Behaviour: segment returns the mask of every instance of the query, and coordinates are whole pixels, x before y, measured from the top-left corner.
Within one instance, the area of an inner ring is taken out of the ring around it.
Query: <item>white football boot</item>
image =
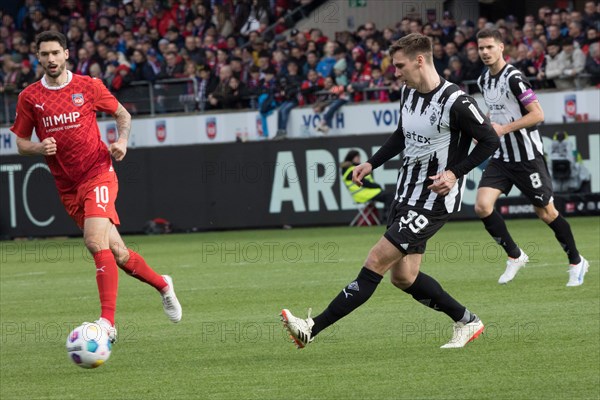
[[[580,256],[581,260],[578,264],[571,264],[568,271],[569,273],[569,280],[566,286],[571,287],[575,286],[579,286],[583,284],[585,274],[588,272],[589,266],[589,262],[582,256]]]
[[[182,308],[177,298],[174,290],[173,281],[171,277],[167,275],[162,275],[163,278],[168,285],[161,293],[163,305],[164,312],[168,317],[171,322],[177,323],[181,320],[182,316]]]
[[[460,322],[456,322],[453,327],[453,335],[449,342],[440,348],[462,348],[468,343],[474,340],[482,333],[484,329],[484,325],[480,319],[475,316],[475,320],[469,323],[465,324]]]
[[[301,319],[294,316],[292,314],[288,309],[283,309],[280,315],[285,327],[289,333],[291,338],[300,350],[313,340],[312,335],[312,327],[314,326],[314,322],[310,316],[312,309],[309,308],[308,312],[307,319]]]
[[[108,334],[108,337],[111,343],[116,343],[117,339],[117,331],[115,327],[106,319],[102,317],[95,321],[95,324],[99,325],[102,329],[106,330]]]
[[[498,281],[499,284],[505,284],[513,280],[516,275],[521,268],[525,266],[529,259],[526,253],[520,248],[521,254],[518,258],[511,258],[509,257],[506,263],[506,269],[504,273],[500,277]]]

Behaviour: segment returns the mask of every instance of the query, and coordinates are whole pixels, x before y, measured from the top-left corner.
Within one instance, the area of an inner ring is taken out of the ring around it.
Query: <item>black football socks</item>
[[[579,253],[576,247],[575,240],[570,226],[568,222],[559,214],[557,218],[548,225],[554,232],[556,238],[563,248],[567,255],[569,259],[569,264],[578,264],[581,260]]]
[[[342,318],[349,314],[368,300],[374,292],[381,281],[383,277],[375,272],[363,267],[356,279],[346,286],[321,314],[313,318],[314,324],[311,337],[315,337],[318,333]]]
[[[503,247],[508,256],[512,258],[517,258],[522,254],[519,248],[512,238],[507,229],[505,221],[495,209],[489,216],[481,219],[487,231],[498,244]]]
[[[419,271],[416,279],[412,285],[404,291],[412,296],[415,300],[424,305],[435,310],[447,314],[453,321],[467,323],[472,321],[472,314],[463,306],[447,293],[435,279]]]

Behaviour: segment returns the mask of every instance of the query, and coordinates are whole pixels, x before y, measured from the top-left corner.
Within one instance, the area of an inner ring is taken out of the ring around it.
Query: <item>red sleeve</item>
[[[93,88],[94,94],[94,110],[99,111],[106,112],[110,114],[114,114],[118,107],[118,102],[116,98],[110,93],[101,80],[97,79],[92,79]]]
[[[32,136],[32,133],[35,126],[32,110],[26,100],[25,92],[21,92],[18,98],[16,115],[14,125],[9,129],[13,132],[19,137],[24,138],[28,138]]]

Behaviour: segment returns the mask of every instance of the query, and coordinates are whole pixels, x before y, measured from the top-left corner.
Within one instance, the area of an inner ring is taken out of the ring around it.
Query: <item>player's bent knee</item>
[[[477,202],[474,207],[475,212],[479,218],[484,218],[492,214],[494,207],[494,205],[481,202]]]
[[[117,264],[119,267],[123,267],[128,261],[130,257],[130,256],[129,252],[127,248],[124,248],[118,245],[111,245],[110,249],[113,254]]]
[[[535,210],[538,217],[543,220],[546,224],[550,224],[551,223],[558,217],[559,213],[553,206],[548,205],[548,206],[542,208],[540,207],[535,207]]]
[[[391,283],[396,287],[402,290],[406,289],[412,285],[416,277],[412,277],[403,275],[400,276],[393,274],[390,277],[390,279]]]
[[[99,238],[92,236],[88,237],[84,237],[84,243],[86,247],[91,254],[95,254],[97,252],[104,249],[103,248],[101,241]]]
[[[369,269],[382,275],[389,269],[389,265],[385,262],[377,251],[371,250],[371,252],[369,253],[365,262],[365,266]]]

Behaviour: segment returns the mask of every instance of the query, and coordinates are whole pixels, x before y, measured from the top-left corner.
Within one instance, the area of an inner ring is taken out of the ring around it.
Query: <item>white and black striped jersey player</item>
[[[406,86],[402,90],[400,105],[400,115],[398,127],[379,150],[368,161],[374,169],[400,153],[404,163],[399,172],[395,201],[388,220],[388,230],[384,236],[405,254],[424,253],[426,242],[447,220],[452,213],[460,210],[465,181],[465,175],[491,156],[498,147],[498,138],[487,117],[481,112],[473,98],[465,94],[457,85],[442,79],[440,83],[432,92],[422,93]],[[445,197],[427,188],[433,183],[431,177],[448,170],[452,172],[458,180]],[[478,142],[469,154],[469,149],[474,138]]]
[[[522,128],[501,135],[499,147],[485,171],[478,187],[489,187],[497,189],[504,193],[508,194],[514,184],[537,207],[543,207],[553,200],[553,192],[551,178],[544,157],[542,141],[536,124],[532,126]],[[521,119],[530,112],[525,108],[537,100],[535,93],[532,89],[530,84],[520,71],[510,64],[506,64],[499,72],[493,75],[487,70],[478,78],[478,83],[489,111],[489,115],[491,122],[504,126]]]

